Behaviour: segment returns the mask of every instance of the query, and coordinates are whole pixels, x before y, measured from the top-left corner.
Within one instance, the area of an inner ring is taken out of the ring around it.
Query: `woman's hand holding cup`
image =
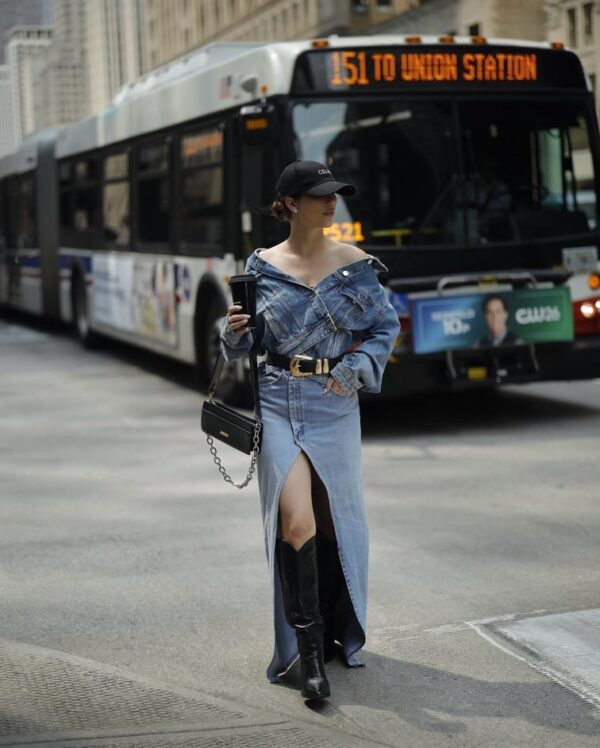
[[[250,315],[238,312],[244,308],[240,305],[234,303],[228,307],[227,319],[227,323],[231,329],[239,335],[241,335],[249,331],[247,326]]]

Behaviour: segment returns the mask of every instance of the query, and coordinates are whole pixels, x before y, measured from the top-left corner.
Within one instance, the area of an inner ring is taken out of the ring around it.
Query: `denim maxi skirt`
[[[301,451],[307,456],[326,489],[351,606],[337,613],[343,627],[343,649],[348,665],[361,665],[354,654],[365,643],[367,586],[368,536],[362,489],[360,409],[356,390],[348,397],[324,390],[325,376],[309,377],[294,377],[289,371],[261,363],[259,370],[259,381],[263,426],[262,447],[257,459],[257,468],[269,572],[273,583],[275,622],[275,649],[273,659],[267,671],[268,680],[277,681],[298,656],[296,635],[285,619],[279,570],[275,555],[278,521],[279,498],[286,476]]]
[[[383,373],[400,329],[398,316],[377,278],[377,271],[388,270],[378,258],[369,255],[341,267],[310,287],[260,257],[260,250],[255,250],[246,263],[245,272],[257,275],[257,309],[255,331],[237,335],[223,318],[221,329],[221,349],[228,362],[247,354],[255,341],[260,352],[271,351],[288,357],[295,354],[332,358],[343,354],[343,359],[330,371],[346,395],[324,390],[328,374],[296,377],[289,371],[262,361],[259,365],[259,387],[263,426],[262,444],[257,463],[265,543],[274,602],[275,648],[266,676],[275,683],[298,657],[296,635],[285,619],[279,570],[275,559],[280,495],[286,476],[302,450],[325,486],[346,586],[336,607],[335,630],[348,666],[361,666],[355,654],[365,644],[368,558],[368,534],[363,493],[361,459],[361,428],[358,391],[380,392]]]

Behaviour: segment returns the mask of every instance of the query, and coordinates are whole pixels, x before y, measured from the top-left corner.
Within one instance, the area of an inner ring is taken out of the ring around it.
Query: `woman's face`
[[[333,193],[325,196],[319,197],[303,194],[296,198],[287,198],[288,207],[292,210],[292,221],[304,223],[312,227],[330,227],[333,221],[337,198],[336,194]],[[298,212],[293,211],[294,206]]]

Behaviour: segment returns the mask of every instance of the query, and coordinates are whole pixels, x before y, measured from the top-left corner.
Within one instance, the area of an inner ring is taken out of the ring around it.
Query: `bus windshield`
[[[297,158],[326,162],[339,180],[355,183],[359,194],[350,198],[339,197],[336,222],[355,227],[354,239],[371,245],[406,246],[479,246],[487,244],[512,243],[588,233],[596,228],[597,204],[593,161],[584,103],[513,101],[507,99],[490,101],[403,100],[304,102],[293,106],[293,121]]]

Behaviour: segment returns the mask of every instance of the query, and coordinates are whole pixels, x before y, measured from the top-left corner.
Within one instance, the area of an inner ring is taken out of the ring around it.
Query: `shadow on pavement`
[[[430,395],[420,395],[396,401],[372,400],[361,404],[361,415],[363,438],[401,435],[422,435],[436,433],[451,433],[460,429],[501,431],[506,430],[517,430],[523,427],[555,423],[568,420],[597,419],[600,414],[600,386],[598,390],[596,402],[586,405],[557,397],[550,393],[543,395],[531,388],[540,388],[540,384],[524,385],[523,390],[507,389],[453,393],[434,393]],[[577,387],[578,384],[557,383],[548,387]]]
[[[360,656],[366,666],[348,676],[348,670],[340,663],[330,663],[328,670],[332,687],[332,698],[320,705],[318,710],[321,717],[332,718],[342,710],[345,721],[350,713],[345,707],[365,707],[377,715],[377,725],[359,723],[355,734],[369,735],[375,740],[385,741],[405,723],[419,730],[450,735],[457,735],[475,731],[477,727],[466,722],[483,718],[517,720],[548,729],[584,736],[600,736],[600,721],[594,715],[593,707],[550,680],[543,682],[498,682],[475,678],[448,671],[363,651]],[[293,667],[280,685],[289,688],[299,688],[299,678]],[[515,734],[515,742],[523,735],[521,725]],[[489,728],[483,728],[485,735]]]

